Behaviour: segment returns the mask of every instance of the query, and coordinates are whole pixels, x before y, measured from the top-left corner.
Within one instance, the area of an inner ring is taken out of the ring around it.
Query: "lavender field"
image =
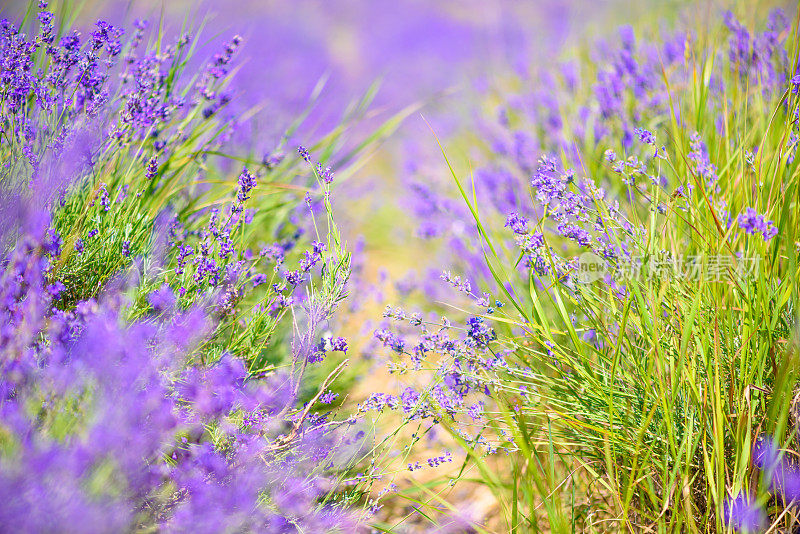
[[[0,532],[27,533],[529,533],[800,533],[800,124],[800,8],[795,1],[477,0],[4,0],[0,16]]]

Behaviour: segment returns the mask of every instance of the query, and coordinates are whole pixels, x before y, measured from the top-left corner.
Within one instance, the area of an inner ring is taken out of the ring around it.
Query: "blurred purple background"
[[[311,91],[320,79],[327,75],[327,83],[306,129],[321,132],[336,124],[347,104],[360,97],[375,80],[382,80],[373,108],[388,114],[414,102],[425,103],[447,90],[449,95],[469,82],[478,82],[511,69],[524,69],[538,56],[553,56],[570,35],[580,31],[597,13],[604,12],[609,0],[596,2],[564,2],[557,0],[458,0],[425,1],[417,0],[244,0],[233,2],[213,0],[200,2],[144,0],[85,2],[79,12],[79,26],[88,27],[99,17],[130,29],[135,18],[145,18],[154,27],[163,16],[168,34],[177,35],[183,22],[196,29],[204,21],[199,57],[207,57],[220,49],[223,43],[237,33],[245,38],[239,61],[245,63],[237,77],[234,103],[241,105],[262,104],[258,128],[265,139],[273,140],[307,104]],[[18,17],[26,10],[27,2],[16,0],[6,1],[0,11],[4,17]],[[68,8],[69,4],[52,0],[50,9]]]
[[[240,67],[233,84],[229,114],[257,105],[260,110],[248,125],[235,129],[239,149],[258,159],[274,150],[285,130],[308,105],[311,92],[324,76],[328,81],[306,123],[286,142],[286,150],[315,141],[338,124],[345,110],[377,81],[381,83],[367,117],[345,141],[351,145],[397,112],[413,104],[418,106],[373,160],[344,185],[340,174],[336,181],[337,218],[349,242],[365,237],[365,253],[372,270],[378,265],[404,265],[391,257],[399,243],[418,242],[404,208],[412,199],[408,189],[413,178],[449,183],[450,179],[427,120],[458,165],[472,155],[464,153],[452,133],[479,133],[475,118],[494,102],[482,91],[511,78],[523,94],[546,90],[526,74],[556,61],[564,49],[592,39],[612,11],[630,17],[635,9],[619,10],[620,0],[434,0],[206,0],[198,2],[180,0],[86,1],[80,6],[76,26],[89,30],[98,18],[124,27],[130,34],[135,18],[148,20],[152,37],[161,20],[169,41],[177,39],[183,30],[191,34],[200,47],[190,68],[198,68],[238,33],[244,40],[234,64]],[[0,10],[2,17],[20,19],[29,4],[21,0],[7,0]],[[51,0],[49,9],[62,16],[74,4]],[[424,268],[426,262],[414,261],[415,267]]]

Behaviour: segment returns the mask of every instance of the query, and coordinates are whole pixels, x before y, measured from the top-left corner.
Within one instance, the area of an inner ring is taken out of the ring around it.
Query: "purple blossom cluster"
[[[387,329],[375,330],[374,335],[383,345],[393,350],[398,361],[390,364],[390,372],[402,374],[409,370],[420,371],[424,361],[436,354],[442,357],[428,383],[418,387],[407,386],[398,395],[376,392],[358,406],[361,413],[389,410],[398,411],[407,421],[422,420],[435,424],[443,418],[455,423],[454,429],[465,441],[483,446],[487,452],[496,450],[497,446],[485,433],[472,434],[459,426],[468,420],[484,422],[481,398],[492,397],[491,389],[496,383],[495,373],[512,372],[502,354],[493,353],[493,346],[498,336],[482,317],[472,317],[467,321],[468,327],[462,335],[455,336],[448,334],[455,329],[445,317],[438,321],[421,321],[416,314],[408,315],[396,308],[391,310],[391,318],[412,327],[407,333],[418,332],[415,340],[406,339],[406,334]],[[430,461],[429,466],[436,466],[448,460],[449,454]],[[414,471],[422,467],[413,462],[408,469]],[[410,365],[401,359],[408,358]]]
[[[505,227],[509,228],[516,234],[524,235],[528,233],[528,219],[516,213],[512,213],[508,215],[505,225]]]
[[[770,492],[781,498],[787,503],[796,502],[800,497],[800,468],[789,459],[780,449],[774,440],[760,435],[752,452],[753,464],[760,472],[766,485]],[[736,532],[743,533],[764,531],[768,525],[766,513],[763,506],[743,492],[727,499],[725,503],[725,520]]]
[[[780,45],[781,41],[781,34],[788,26],[789,22],[783,10],[775,9],[769,15],[765,31],[752,33],[745,25],[738,21],[731,11],[726,11],[723,17],[723,21],[730,33],[728,41],[728,58],[731,68],[743,78],[761,79],[765,91],[771,90],[780,80],[780,69],[776,67],[773,60],[777,55],[783,62],[787,60],[785,52]]]
[[[189,37],[180,37],[175,45],[145,46],[146,24],[137,20],[132,37],[126,41],[122,29],[101,20],[84,42],[79,33],[66,31],[58,43],[53,16],[40,1],[39,32],[31,38],[6,19],[0,23],[0,93],[4,135],[0,146],[5,162],[0,190],[3,247],[0,262],[0,443],[0,478],[6,491],[0,513],[6,529],[24,532],[55,531],[78,523],[97,533],[137,530],[218,532],[222,531],[317,532],[354,528],[357,519],[337,493],[341,472],[349,469],[366,438],[363,432],[351,435],[328,407],[339,396],[324,386],[310,402],[301,388],[309,348],[342,299],[348,266],[343,251],[315,240],[299,261],[301,274],[311,279],[315,266],[324,271],[326,292],[294,301],[294,284],[268,283],[270,269],[277,276],[304,232],[290,221],[278,221],[277,241],[256,252],[243,236],[257,213],[248,207],[264,170],[242,169],[233,198],[204,209],[189,209],[201,198],[176,186],[175,177],[199,155],[222,142],[224,128],[210,120],[230,98],[223,92],[240,39],[235,37],[191,85],[181,86]],[[244,338],[263,350],[285,311],[294,305],[312,318],[288,357],[295,366],[262,365],[263,354],[243,344]],[[347,352],[345,338],[330,339],[324,350]],[[105,275],[92,284],[81,265]]]
[[[277,374],[261,379],[250,374],[240,360],[226,353],[209,366],[186,365],[187,358],[210,331],[211,321],[199,308],[176,310],[131,323],[122,321],[119,294],[79,303],[72,312],[54,309],[46,281],[54,251],[46,232],[39,238],[26,234],[11,253],[2,278],[2,315],[5,325],[0,343],[0,387],[5,449],[0,465],[3,487],[9,490],[0,509],[8,529],[45,532],[77,520],[109,532],[150,524],[166,531],[239,529],[277,531],[290,527],[324,530],[349,524],[348,513],[316,501],[324,492],[321,479],[307,475],[306,462],[320,462],[331,453],[324,430],[315,430],[313,421],[295,418],[292,376]],[[154,309],[169,310],[174,299],[167,287],[150,296]],[[303,431],[287,441],[286,425]],[[289,458],[280,453],[290,443],[296,452]],[[272,505],[263,506],[265,493]]]
[[[747,234],[753,235],[760,234],[764,241],[768,241],[777,235],[778,229],[774,226],[774,222],[766,219],[764,215],[760,214],[752,208],[745,208],[744,213],[740,214],[737,220],[739,227]]]
[[[330,335],[327,335],[322,337],[315,351],[309,356],[309,363],[317,363],[323,361],[327,353],[332,352],[341,352],[346,354],[348,347],[346,339],[340,336],[338,337],[334,337]]]
[[[320,162],[314,162],[310,153],[305,147],[299,146],[297,150],[302,159],[313,166],[314,176],[325,185],[333,183],[333,173],[330,167],[324,165]]]
[[[190,231],[176,219],[172,221],[169,232],[169,240],[173,252],[171,265],[176,276],[171,280],[182,302],[196,302],[199,298],[211,297],[215,299],[217,312],[231,316],[253,288],[263,287],[267,295],[266,301],[259,305],[272,317],[277,317],[299,300],[294,297],[295,290],[309,281],[315,268],[322,266],[328,245],[318,240],[311,241],[308,249],[299,254],[297,269],[286,268],[287,257],[296,247],[305,232],[301,227],[289,224],[281,225],[285,237],[256,251],[239,246],[237,239],[254,220],[256,209],[246,208],[257,185],[257,174],[244,168],[239,175],[236,196],[229,204],[212,208],[190,223],[197,227],[197,221],[205,220],[205,225]]]
[[[753,533],[763,531],[767,523],[767,517],[763,510],[744,495],[742,494],[733,499],[727,500],[725,506],[725,518],[726,524],[733,528],[738,533]]]

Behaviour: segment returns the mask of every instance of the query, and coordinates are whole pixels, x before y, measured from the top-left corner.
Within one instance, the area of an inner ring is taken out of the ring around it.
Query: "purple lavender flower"
[[[445,451],[442,455],[430,458],[426,461],[431,468],[436,467],[445,463],[452,462],[452,456],[449,451]]]
[[[339,396],[340,394],[328,391],[319,397],[319,402],[323,404],[330,404],[334,402]]]
[[[257,184],[255,176],[248,171],[245,167],[241,173],[238,179],[239,190],[237,196],[237,200],[240,205],[250,198],[250,194]]]
[[[53,42],[55,36],[54,33],[54,26],[53,24],[54,14],[46,11],[41,11],[36,15],[41,27],[41,36],[42,42],[49,44]]]
[[[326,351],[318,349],[309,352],[308,357],[308,363],[313,363],[311,364],[322,362],[326,355]]]
[[[47,231],[45,241],[44,239],[43,246],[44,250],[51,256],[55,258],[61,254],[62,246],[62,239],[59,233],[53,228],[49,228]]]
[[[313,164],[311,156],[307,149],[302,146],[298,146],[297,150],[304,161],[312,165],[316,176],[320,180],[325,184],[329,184],[333,182],[333,173],[330,167],[325,167],[319,162]],[[311,206],[308,197],[308,192],[306,201],[310,208]]]
[[[469,281],[457,275],[453,276],[449,271],[444,271],[440,276],[440,278],[451,285],[458,290],[462,292],[467,294],[471,294],[472,287]]]
[[[713,196],[717,191],[716,184],[718,179],[716,166],[710,162],[707,150],[705,145],[701,139],[699,133],[692,133],[690,146],[691,150],[687,157],[693,163],[694,171],[698,176],[704,178],[705,182]],[[686,184],[689,192],[693,186],[691,183]]]
[[[653,133],[645,129],[639,128],[635,128],[634,133],[643,144],[651,145],[655,146],[655,137]]]
[[[148,181],[156,177],[158,173],[158,162],[157,155],[153,155],[148,161],[146,168],[145,177]]]
[[[633,28],[629,25],[625,25],[620,27],[618,31],[621,39],[622,45],[625,49],[633,49],[635,46],[635,36]]]
[[[109,192],[105,183],[100,183],[100,190],[96,193],[95,201],[99,201],[103,211],[109,211],[111,208],[111,204]],[[94,205],[94,201],[93,203],[90,205]]]
[[[300,270],[294,270],[292,271],[286,271],[284,274],[284,278],[286,279],[287,283],[293,286],[297,286],[303,283],[306,279],[306,275],[304,271]]]
[[[333,182],[333,173],[330,167],[323,167],[319,162],[316,166],[316,170],[317,174],[322,180],[325,184],[329,184]]]
[[[766,515],[763,509],[743,494],[739,494],[736,498],[727,499],[725,503],[725,518],[726,524],[730,525],[737,533],[755,533],[763,530],[766,524]]]
[[[150,293],[147,298],[148,302],[156,313],[162,313],[172,308],[176,301],[175,296],[171,288],[165,284],[160,288]]]
[[[312,249],[314,254],[320,255],[325,251],[327,250],[327,245],[324,243],[320,241],[316,240],[312,241]]]
[[[385,347],[388,347],[399,354],[403,353],[405,349],[405,341],[398,335],[386,329],[381,329],[374,332],[374,337],[382,342]]]
[[[770,488],[775,492],[783,496],[786,501],[796,501],[800,499],[800,468],[792,463],[782,454],[778,445],[773,439],[761,437],[753,448],[753,463],[762,471],[769,482]]]
[[[310,361],[321,361],[325,353],[337,351],[346,353],[348,348],[346,339],[342,337],[334,337],[327,335],[322,337],[315,352],[317,359]]]
[[[495,331],[484,322],[483,318],[479,317],[473,317],[467,320],[468,329],[467,334],[469,338],[478,348],[483,348],[487,347],[489,343],[498,338]]]
[[[96,29],[91,33],[92,41],[91,45],[93,50],[98,50],[105,45],[107,53],[112,57],[118,55],[122,48],[121,39],[124,32],[121,28],[117,28],[105,21],[98,21],[96,24]]]
[[[774,226],[774,222],[765,218],[764,215],[760,214],[752,208],[748,207],[737,219],[740,228],[747,234],[754,235],[760,233],[763,240],[768,241],[777,235],[778,229]]]
[[[528,231],[527,225],[528,219],[516,213],[511,213],[513,214],[508,215],[506,222],[504,226],[511,229],[515,234],[526,234]]]
[[[558,230],[563,236],[575,241],[582,246],[588,246],[591,244],[592,238],[591,234],[586,230],[575,224],[561,224],[558,226]]]
[[[305,251],[301,259],[300,264],[300,269],[304,272],[309,272],[316,264],[320,262],[322,258],[320,254],[314,251]]]
[[[265,154],[262,160],[263,165],[269,170],[273,169],[282,163],[285,158],[285,154],[281,152],[275,152],[273,153]]]
[[[342,337],[337,337],[331,340],[331,351],[337,351],[345,353],[347,352],[348,346],[346,339]]]

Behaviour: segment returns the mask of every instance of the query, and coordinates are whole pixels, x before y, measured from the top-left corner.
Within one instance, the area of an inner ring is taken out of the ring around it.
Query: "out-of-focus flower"
[[[766,515],[762,508],[756,503],[752,501],[744,494],[740,494],[733,498],[729,498],[725,503],[725,518],[726,524],[731,526],[737,533],[748,534],[754,534],[764,529],[767,521]]]

